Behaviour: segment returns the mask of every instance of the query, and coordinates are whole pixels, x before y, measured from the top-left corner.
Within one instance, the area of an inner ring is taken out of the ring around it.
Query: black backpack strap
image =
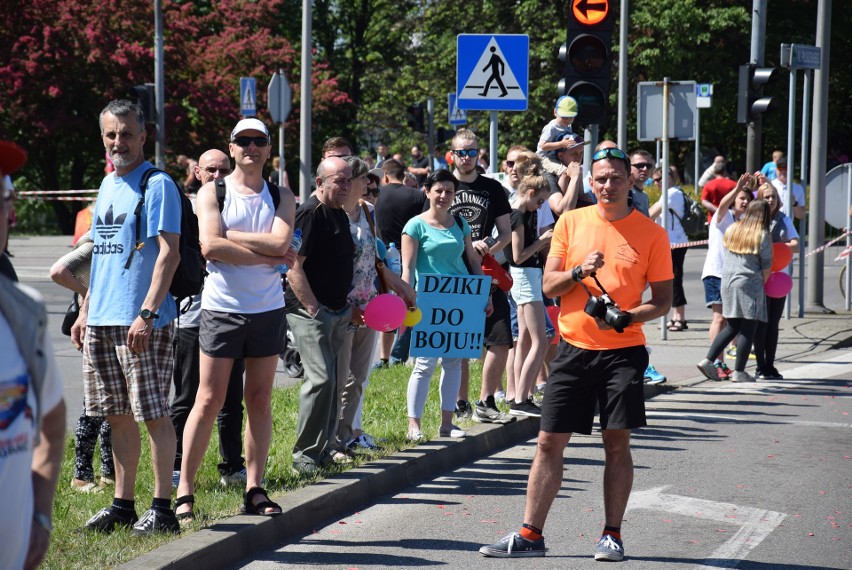
[[[280,196],[280,189],[278,185],[273,182],[267,181],[266,183],[272,199],[275,211],[277,211],[280,204],[281,197]]]
[[[223,211],[226,194],[226,190],[225,183],[223,179],[219,179],[215,181],[216,195],[219,210],[220,214]]]
[[[140,241],[141,227],[140,218],[145,199],[148,182],[150,178],[154,173],[163,172],[163,171],[155,167],[144,172],[141,179],[139,188],[141,195],[140,199],[134,211],[134,215],[136,219],[135,230],[135,245],[131,251],[125,264],[125,269],[129,269],[131,264],[134,253],[139,250],[144,246],[144,241]]]

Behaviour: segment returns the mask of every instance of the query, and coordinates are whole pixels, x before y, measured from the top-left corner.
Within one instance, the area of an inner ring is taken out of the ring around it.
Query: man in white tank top
[[[245,436],[246,476],[245,512],[267,516],[281,514],[281,508],[270,500],[261,485],[271,440],[272,424],[270,401],[278,355],[283,349],[285,331],[283,294],[280,275],[273,266],[284,263],[291,265],[296,259],[289,246],[293,231],[295,200],[289,189],[282,189],[277,210],[263,175],[263,167],[270,156],[269,134],[265,125],[257,119],[242,119],[231,132],[229,151],[235,162],[235,170],[224,179],[226,192],[221,214],[214,182],[204,185],[198,193],[196,203],[202,252],[207,260],[208,275],[202,299],[200,331],[200,382],[194,405],[185,426],[181,476],[175,506],[178,519],[191,519],[194,503],[194,479],[208,445],[214,420],[224,401],[234,359],[244,359],[246,370],[244,393],[247,417]]]

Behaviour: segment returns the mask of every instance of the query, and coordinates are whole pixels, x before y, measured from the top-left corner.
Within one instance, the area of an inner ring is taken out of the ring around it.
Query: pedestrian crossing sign
[[[526,111],[528,102],[528,82],[529,36],[517,34],[506,35],[484,34],[459,34],[457,38],[457,105],[459,109],[470,110],[511,111]]]
[[[256,100],[256,87],[255,78],[251,77],[240,77],[240,103],[241,115],[244,117],[252,117],[256,116]]]
[[[467,114],[465,110],[459,108],[456,101],[456,93],[448,93],[448,102],[449,124],[453,126],[465,125],[467,122]]]

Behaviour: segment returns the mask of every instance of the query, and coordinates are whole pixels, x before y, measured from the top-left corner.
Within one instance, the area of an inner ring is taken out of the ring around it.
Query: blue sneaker
[[[666,377],[657,371],[654,366],[649,364],[644,374],[645,383],[649,385],[655,385],[664,383],[667,381]]]
[[[544,538],[534,541],[529,540],[523,537],[517,532],[513,532],[495,543],[490,545],[481,547],[478,551],[482,554],[489,557],[511,558],[522,557],[540,557],[544,556],[546,551]]]
[[[613,537],[612,535],[607,534],[602,536],[597,545],[594,559],[598,561],[622,561],[624,557],[623,545],[622,541]]]

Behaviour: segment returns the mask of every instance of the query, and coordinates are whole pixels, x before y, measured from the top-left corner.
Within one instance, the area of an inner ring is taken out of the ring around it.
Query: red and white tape
[[[842,234],[830,241],[824,245],[809,252],[804,257],[808,257],[819,253],[846,237],[848,235],[852,234],[848,229],[844,229]]]
[[[697,240],[699,241],[687,242],[688,243],[671,244],[671,249],[682,248],[686,248],[696,246],[708,245],[710,240]]]

